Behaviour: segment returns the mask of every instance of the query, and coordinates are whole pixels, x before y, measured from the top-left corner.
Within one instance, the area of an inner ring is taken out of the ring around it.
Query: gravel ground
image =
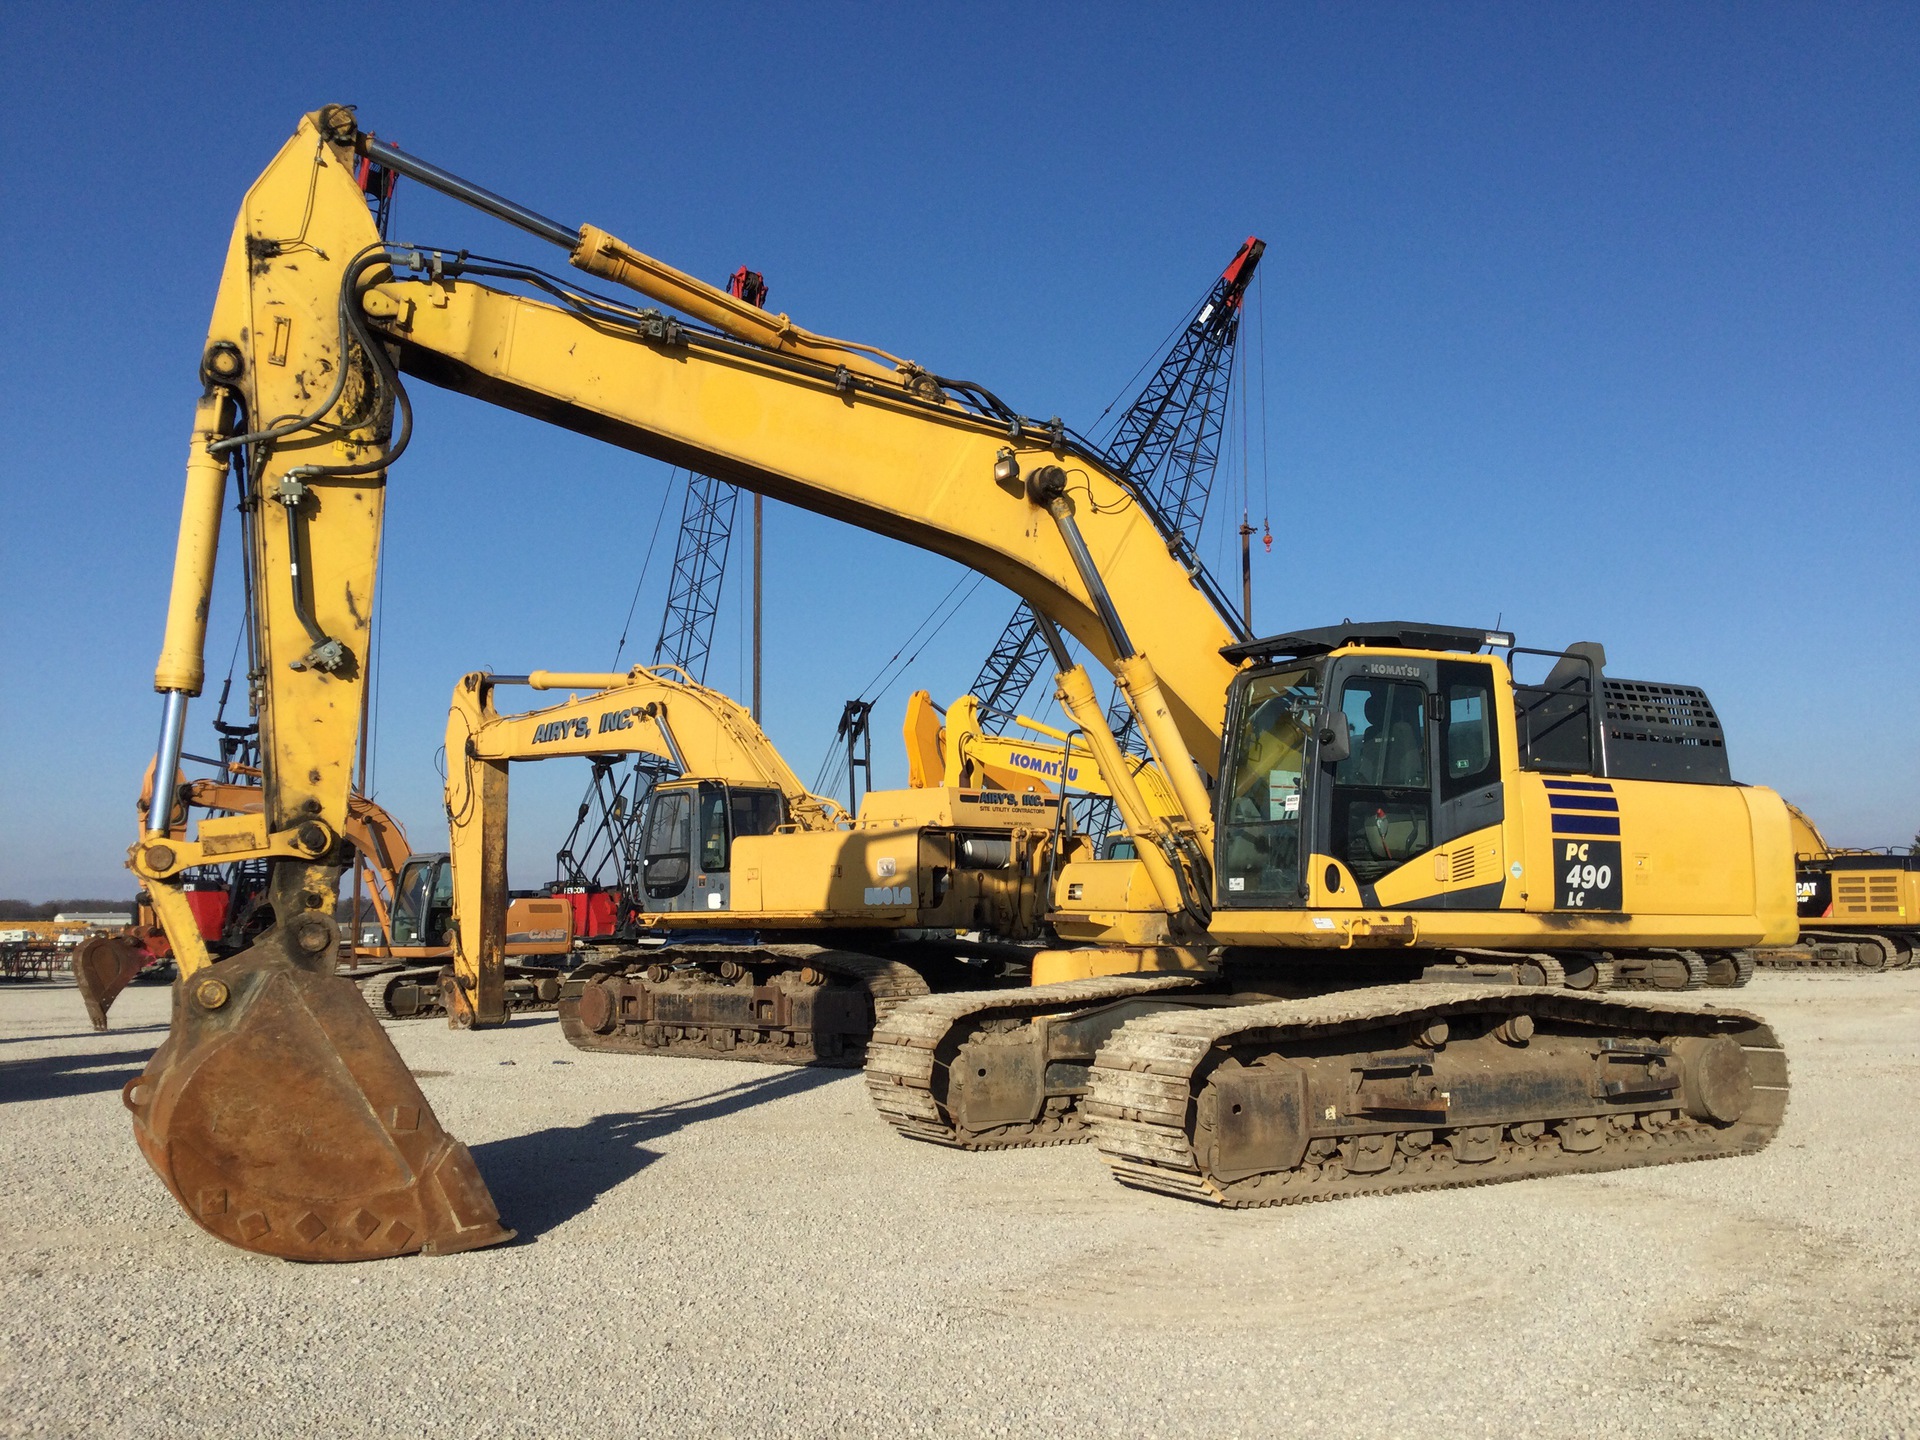
[[[1920,1164],[1920,976],[1762,975],[1739,999],[1775,1022],[1793,1062],[1794,1097],[1783,1136],[1760,1158],[1236,1214],[1120,1190],[1083,1146],[973,1157],[896,1139],[871,1112],[857,1075],[726,1063],[588,1056],[567,1048],[550,1018],[471,1035],[421,1021],[391,1031],[447,1126],[470,1144],[518,1243],[469,1255],[338,1267],[296,1266],[223,1248],[180,1213],[139,1158],[117,1093],[164,1033],[166,993],[138,988],[121,998],[110,1035],[90,1034],[70,985],[0,988],[0,1434],[65,1436],[772,1435],[1749,1435],[1920,1434],[1920,1252],[1912,1180]]]

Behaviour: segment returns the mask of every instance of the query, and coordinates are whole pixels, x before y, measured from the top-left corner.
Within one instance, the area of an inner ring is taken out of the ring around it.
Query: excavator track
[[[1707,960],[1708,977],[1707,984],[1715,988],[1742,988],[1750,982],[1756,972],[1757,964],[1755,952],[1747,949],[1716,954]]]
[[[559,1004],[562,1033],[575,1048],[600,1053],[673,1055],[785,1064],[857,1067],[863,1063],[875,1021],[886,1019],[899,1004],[928,994],[926,978],[912,966],[865,952],[808,945],[771,944],[751,946],[670,945],[638,957],[591,962],[575,971],[562,987]]]
[[[1763,967],[1790,970],[1834,969],[1872,972],[1908,968],[1913,964],[1916,952],[1913,943],[1892,935],[1802,930],[1799,944],[1788,947],[1770,947],[1756,952],[1758,963]]]
[[[1131,1021],[1101,1049],[1083,1106],[1100,1152],[1121,1184],[1228,1207],[1268,1206],[1753,1154],[1770,1142],[1784,1118],[1788,1092],[1787,1061],[1771,1029],[1751,1014],[1511,987],[1464,988],[1443,998],[1389,986],[1297,1001],[1164,1012]]]
[[[1708,987],[1711,983],[1709,963],[1703,955],[1693,950],[1672,949],[1650,951],[1615,957],[1612,990],[1690,991]]]
[[[448,973],[446,966],[436,965],[428,967],[390,967],[369,975],[346,972],[344,977],[352,980],[374,1014],[383,1020],[396,1021],[445,1017],[448,1012],[441,987]],[[509,966],[506,975],[506,995],[508,1012],[518,1014],[556,1010],[563,981],[560,971]]]
[[[992,1066],[963,1064],[966,1059],[986,1059],[977,1049],[1000,1044],[1011,1053],[1038,1020],[1167,992],[1193,989],[1199,982],[1187,975],[1111,977],[1058,983],[1010,991],[974,991],[930,996],[897,1006],[877,1027],[868,1048],[865,1077],[871,1099],[884,1119],[904,1136],[961,1149],[984,1150],[1076,1143],[1087,1138],[1086,1126],[1070,1096],[1050,1096],[1040,1105],[1022,1104],[1017,1097],[1002,1106],[993,1095],[970,1105],[954,1088],[966,1079],[984,1080]],[[1032,1061],[1009,1054],[1010,1067],[1017,1081],[1032,1082]]]

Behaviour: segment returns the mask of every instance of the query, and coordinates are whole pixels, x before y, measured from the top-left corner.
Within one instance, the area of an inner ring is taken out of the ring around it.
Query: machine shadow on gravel
[[[0,1103],[54,1099],[122,1089],[128,1081],[139,1075],[152,1053],[152,1047],[112,1052],[54,1056],[25,1060],[0,1062]]]
[[[634,1176],[659,1157],[645,1145],[690,1125],[723,1118],[758,1104],[799,1094],[846,1077],[846,1070],[794,1069],[748,1080],[711,1093],[641,1111],[598,1115],[578,1126],[554,1127],[469,1147],[503,1214],[524,1243],[537,1239],[590,1208],[598,1197]]]

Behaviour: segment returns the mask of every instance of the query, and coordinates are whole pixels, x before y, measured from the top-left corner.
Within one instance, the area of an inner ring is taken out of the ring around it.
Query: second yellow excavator
[[[1057,800],[1039,791],[939,785],[867,792],[856,813],[806,789],[744,706],[671,667],[638,667],[622,674],[467,674],[455,687],[445,739],[456,945],[446,988],[457,1023],[497,1023],[501,1008],[510,764],[569,756],[650,753],[679,773],[653,786],[643,814],[639,893],[626,899],[644,925],[633,944],[600,946],[565,982],[560,1005],[563,1032],[579,1048],[630,1053],[671,1053],[792,1063],[859,1064],[875,1020],[903,998],[1027,978],[1028,942],[1040,940],[1051,875],[1091,849],[1063,823]],[[576,692],[558,705],[501,715],[494,695],[509,685]]]
[[[924,689],[911,695],[903,725],[910,786],[987,786],[1008,792],[1066,796],[1071,793],[1103,797],[1112,796],[1093,749],[1083,738],[1023,715],[1015,721],[1034,735],[989,734],[982,728],[978,698],[964,694],[942,712]],[[1151,814],[1164,820],[1179,815],[1179,803],[1163,774],[1145,757],[1123,753],[1122,759]]]

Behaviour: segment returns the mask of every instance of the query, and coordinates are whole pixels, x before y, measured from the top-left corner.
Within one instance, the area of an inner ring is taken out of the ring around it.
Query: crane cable
[[[976,572],[963,571],[946,593],[893,653],[857,696],[859,700],[873,704],[885,696],[931,643],[974,595],[986,577]],[[836,762],[844,763],[845,755],[837,742],[830,742],[812,789],[816,794],[825,794],[832,782],[829,775],[837,775]],[[953,601],[963,585],[967,592]]]
[[[625,620],[610,670],[617,670],[619,661],[629,637],[630,627],[650,565],[676,481],[681,472],[677,467],[671,472],[668,486],[664,487],[660,508]],[[690,471],[687,484],[691,483]]]

